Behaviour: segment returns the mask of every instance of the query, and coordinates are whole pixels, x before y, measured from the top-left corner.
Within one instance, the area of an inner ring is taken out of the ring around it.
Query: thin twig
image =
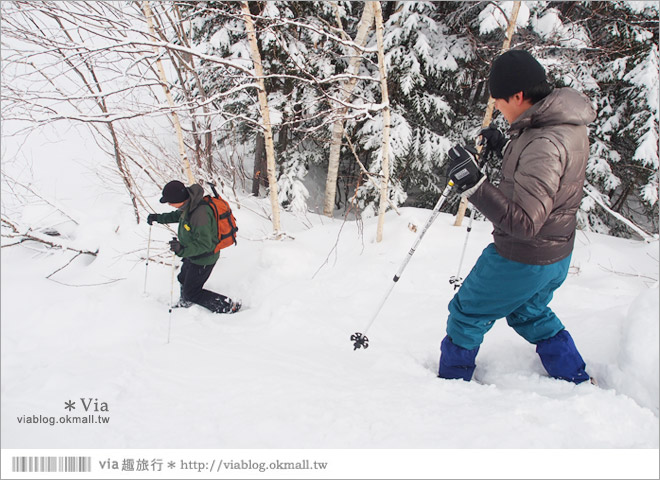
[[[78,257],[83,253],[79,252],[78,252],[64,265],[53,272],[46,277],[48,280],[52,276],[65,268],[69,265]]]
[[[332,248],[329,252],[324,262],[323,262],[312,276],[311,278],[314,279],[315,277],[325,265],[329,264],[329,259],[333,252],[335,252],[335,260],[336,262],[337,250],[339,241],[342,231],[344,227],[347,222],[348,216],[351,211],[355,205],[360,184],[359,181],[356,187],[355,192],[351,200],[351,206],[346,212],[341,226],[338,232],[337,237],[335,243]],[[357,216],[358,231],[360,229],[360,223],[359,216]],[[364,249],[364,243],[363,246]]]
[[[612,268],[608,268],[603,266],[603,265],[598,264],[601,269],[610,273],[613,273],[617,275],[628,277],[632,277],[648,279],[657,282],[659,278],[652,277],[647,275],[643,275],[638,273],[634,273],[617,271]]]
[[[78,285],[65,283],[60,281],[49,278],[47,279],[49,280],[59,284],[70,287],[89,287],[102,286],[118,282],[118,281],[125,280],[125,278],[115,279],[105,282],[93,284],[84,284]]]
[[[23,184],[18,181],[7,174],[4,170],[0,170],[2,176],[31,193],[51,206],[56,210],[61,213],[73,222],[74,224],[79,225],[79,222],[60,208],[42,196],[29,186]]]

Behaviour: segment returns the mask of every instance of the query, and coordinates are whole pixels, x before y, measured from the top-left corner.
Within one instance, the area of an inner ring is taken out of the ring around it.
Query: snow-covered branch
[[[583,188],[584,192],[597,202],[597,203],[611,215],[642,237],[643,240],[647,242],[658,240],[658,234],[651,234],[645,231],[635,224],[635,223],[608,207],[602,199],[600,194],[596,191],[594,187],[587,183]]]
[[[23,227],[3,216],[0,220],[3,226],[8,227],[12,232],[2,233],[2,237],[17,240],[13,243],[2,245],[3,248],[16,245],[28,241],[33,241],[44,244],[52,248],[56,248],[60,249],[69,250],[83,254],[95,256],[99,253],[98,247],[96,250],[81,247],[67,241],[59,239],[57,236],[52,236],[45,233],[36,232],[29,227]]]

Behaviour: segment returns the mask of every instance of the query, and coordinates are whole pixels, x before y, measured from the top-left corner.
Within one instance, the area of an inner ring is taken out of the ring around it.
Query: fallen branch
[[[98,254],[99,250],[94,251],[82,249],[69,245],[62,241],[59,241],[50,236],[33,231],[29,228],[23,232],[16,224],[3,217],[1,220],[2,224],[12,229],[13,234],[3,234],[2,237],[20,239],[16,242],[8,245],[3,245],[2,248],[16,245],[28,241],[35,241],[46,245],[52,248],[56,248],[78,252],[79,254],[83,254],[95,256]]]

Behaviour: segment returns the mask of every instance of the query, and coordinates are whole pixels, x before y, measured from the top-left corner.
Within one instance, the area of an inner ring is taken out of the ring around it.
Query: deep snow
[[[453,226],[453,217],[441,213],[427,234],[368,334],[371,341],[368,350],[354,351],[349,335],[363,330],[416,236],[407,225],[424,225],[430,211],[411,208],[387,214],[384,242],[374,243],[376,218],[364,221],[362,237],[356,223],[310,215],[303,219],[284,213],[283,229],[294,238],[282,241],[262,240],[270,233],[271,223],[259,214],[266,201],[243,197],[235,212],[240,229],[238,246],[225,250],[207,287],[244,301],[244,310],[234,315],[214,315],[197,306],[172,312],[170,330],[168,309],[172,275],[167,248],[171,232],[154,225],[146,294],[144,288],[148,226],[131,223],[130,216],[108,212],[95,222],[67,231],[76,244],[99,248],[98,257],[81,256],[48,279],[44,278],[67,263],[74,254],[31,244],[2,248],[2,443],[4,448],[506,448],[658,448],[658,245],[579,232],[569,277],[551,304],[573,336],[599,386],[576,385],[548,378],[533,348],[501,321],[489,332],[480,351],[474,383],[436,379],[437,360],[452,291],[448,280],[456,271],[466,229]],[[64,401],[85,397],[108,403],[111,422],[107,425],[24,425],[16,420],[23,415],[61,415]],[[464,274],[490,240],[490,223],[475,222],[464,263]]]

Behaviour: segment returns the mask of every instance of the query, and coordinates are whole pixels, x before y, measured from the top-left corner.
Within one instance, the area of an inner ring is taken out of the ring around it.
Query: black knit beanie
[[[168,182],[163,189],[162,194],[162,198],[160,199],[160,203],[180,203],[184,202],[189,198],[189,194],[187,189],[184,184],[179,181],[175,181]]]
[[[545,71],[543,67],[529,52],[522,50],[509,50],[496,58],[492,64],[489,76],[489,87],[490,95],[496,99],[500,98],[507,99],[516,93],[521,91],[525,91],[547,80]]]

